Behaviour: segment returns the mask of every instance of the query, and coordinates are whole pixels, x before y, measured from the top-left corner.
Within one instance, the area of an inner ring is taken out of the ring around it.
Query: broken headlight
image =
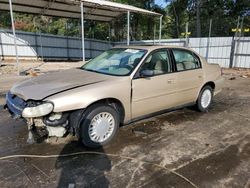
[[[28,118],[39,117],[44,116],[52,112],[53,110],[53,104],[48,102],[44,103],[43,103],[33,107],[28,107],[24,108],[24,110],[22,112],[22,116],[26,118]]]

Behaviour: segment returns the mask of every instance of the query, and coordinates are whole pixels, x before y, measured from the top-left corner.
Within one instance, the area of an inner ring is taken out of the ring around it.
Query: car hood
[[[57,93],[78,87],[84,86],[101,82],[113,77],[113,76],[106,75],[93,72],[86,71],[79,69],[69,69],[69,70],[51,73],[46,74],[33,78],[31,78],[16,84],[11,88],[11,93],[20,97],[26,100],[30,99],[35,100],[41,100],[47,97]]]

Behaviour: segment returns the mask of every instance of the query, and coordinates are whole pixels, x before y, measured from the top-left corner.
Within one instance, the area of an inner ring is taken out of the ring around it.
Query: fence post
[[[37,35],[37,31],[35,34],[34,32],[35,40],[35,47],[37,55],[37,61],[39,59],[38,46]]]
[[[67,60],[70,60],[69,53],[69,38],[70,37],[66,36],[66,43],[67,47],[66,45],[67,49]]]
[[[236,67],[238,64],[238,56],[240,44],[240,40],[242,35],[243,27],[244,17],[242,17],[242,21],[241,22],[239,36],[238,34],[237,38],[236,53],[234,54],[235,56],[235,62],[234,66]]]
[[[42,38],[41,31],[39,31],[40,39],[40,44],[41,54],[42,62],[44,59],[43,55],[43,51]]]
[[[208,62],[209,55],[210,41],[211,33],[212,23],[212,19],[210,19],[209,30],[209,35],[207,41],[207,48],[206,55],[206,59]]]
[[[89,50],[90,54],[90,59],[94,58],[93,57],[92,50],[93,52],[92,47],[92,42],[93,42],[91,38],[89,41],[89,48],[90,52]]]
[[[230,59],[229,68],[232,68],[233,66],[234,55],[235,49],[235,40],[233,35],[232,40],[231,46]]]
[[[238,31],[240,22],[240,16],[238,16],[237,23],[236,33],[235,34],[232,38],[232,43],[231,47],[230,60],[229,68],[232,68],[233,66],[234,57],[235,53],[235,45],[236,41],[235,36],[237,39],[238,35]]]

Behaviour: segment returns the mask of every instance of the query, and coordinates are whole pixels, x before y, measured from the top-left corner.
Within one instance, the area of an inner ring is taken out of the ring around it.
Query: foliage
[[[244,19],[243,25],[245,29],[250,27],[250,0],[162,0],[167,2],[167,6],[163,8],[156,5],[154,0],[112,0],[117,2],[132,5],[149,10],[158,12],[164,15],[163,19],[162,38],[174,38],[183,37],[181,33],[185,32],[185,26],[188,21],[189,25],[189,30],[191,33],[191,37],[196,37],[198,36],[207,37],[209,29],[209,20],[212,19],[212,36],[233,36],[231,29],[236,28],[238,16]],[[73,19],[34,15],[22,13],[14,13],[16,29],[25,31],[34,32],[51,33],[51,34],[71,36],[81,36],[80,19]],[[85,35],[89,38],[95,38],[105,40],[120,41],[126,39],[126,28],[127,18],[125,14],[123,16],[115,20],[110,23],[106,23],[87,20],[85,24]],[[157,17],[148,16],[137,14],[131,14],[131,26],[130,35],[132,40],[153,39],[154,37],[158,38],[159,18]],[[10,17],[9,12],[0,11],[0,28],[11,28]],[[245,35],[249,35],[249,33],[245,33]]]
[[[196,37],[200,36],[207,37],[209,30],[209,20],[212,19],[212,29],[211,36],[231,36],[234,34],[231,32],[232,28],[236,28],[237,24],[238,16],[242,18],[244,15],[244,28],[250,28],[250,0],[170,0],[172,1],[167,0],[165,1],[170,2],[169,6],[166,9],[168,16],[170,20],[169,25],[172,29],[169,30],[172,37],[179,37],[181,36],[179,31],[185,32],[185,23],[189,21],[189,31],[191,31],[191,37]],[[197,16],[197,12],[199,13]]]

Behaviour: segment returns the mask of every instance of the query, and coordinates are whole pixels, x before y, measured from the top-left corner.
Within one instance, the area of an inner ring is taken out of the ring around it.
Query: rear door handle
[[[174,83],[174,79],[168,79],[167,83],[170,84]]]

